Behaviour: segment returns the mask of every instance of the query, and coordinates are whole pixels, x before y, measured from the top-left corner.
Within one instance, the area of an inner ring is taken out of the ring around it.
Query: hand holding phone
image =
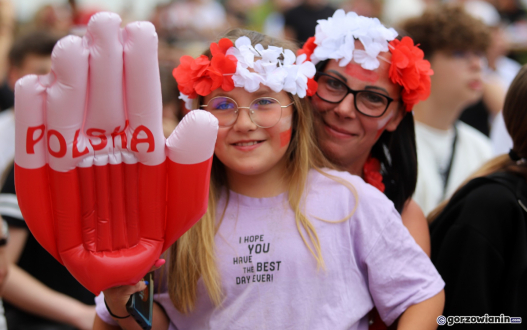
[[[152,326],[153,308],[153,287],[154,289],[152,271],[144,277],[145,284],[148,286],[144,290],[137,292],[131,295],[126,305],[127,310],[137,322],[144,330],[150,330]]]

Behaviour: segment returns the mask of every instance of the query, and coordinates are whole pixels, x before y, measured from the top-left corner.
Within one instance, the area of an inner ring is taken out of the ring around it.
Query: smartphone
[[[137,322],[144,330],[150,330],[152,326],[153,308],[153,287],[154,289],[152,272],[147,274],[143,279],[148,282],[147,287],[142,291],[137,292],[131,295],[127,303],[126,308],[129,313]]]

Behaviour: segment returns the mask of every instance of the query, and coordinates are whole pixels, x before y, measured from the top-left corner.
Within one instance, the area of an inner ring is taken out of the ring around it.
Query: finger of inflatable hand
[[[161,89],[157,51],[158,47],[158,41],[154,26],[149,22],[134,22],[126,26],[124,33],[124,50],[125,72],[126,104],[131,134],[131,150],[136,153],[138,161],[147,165],[157,165],[165,161],[166,157],[164,148],[165,144],[162,127],[162,110]]]
[[[88,101],[85,131],[91,139],[96,155],[107,155],[111,148],[107,138],[116,128],[121,130],[125,127],[126,119],[123,101],[123,50],[120,27],[121,19],[116,13],[102,12],[94,15],[90,20],[87,30],[87,38],[89,45],[90,56],[89,71],[90,76]],[[102,162],[108,162],[107,156]]]
[[[167,148],[167,155],[171,161],[181,164],[193,164],[200,163],[207,160],[213,156],[218,129],[218,122],[216,118],[208,112],[203,110],[193,110],[186,115],[169,137],[166,142]]]
[[[206,111],[196,110],[186,115],[167,140],[168,168],[168,176],[167,215],[165,240],[163,251],[172,245],[175,241],[201,218],[207,209],[208,196],[212,159],[218,128],[217,119]]]
[[[52,55],[52,72],[54,80],[50,84],[47,91],[47,120],[48,126],[47,137],[50,167],[57,171],[66,172],[75,168],[82,158],[93,155],[93,151],[86,136],[82,131],[82,124],[84,120],[88,77],[88,63],[89,53],[81,38],[74,36],[69,36],[60,40],[54,48]]]
[[[195,164],[180,164],[168,160],[168,181],[167,208],[167,213],[164,245],[162,250],[163,252],[167,249],[180,237],[194,225],[205,213],[207,209],[212,158],[211,156],[208,160]]]
[[[26,223],[39,243],[60,262],[62,262],[57,248],[52,207],[49,193],[48,168],[46,164],[46,148],[45,135],[46,131],[45,110],[45,88],[39,81],[39,77],[35,75],[30,75],[24,77],[17,82],[15,88],[15,133],[16,137],[15,142],[16,146],[15,153],[15,180],[18,202]]]
[[[71,249],[78,245],[82,245],[82,228],[81,215],[79,211],[81,208],[81,200],[77,168],[66,172],[60,172],[52,169],[48,171],[49,181],[49,185],[53,211],[55,232],[59,254],[63,252]]]
[[[39,77],[35,75],[29,75],[18,80],[15,86],[15,161],[20,167],[28,169],[34,169],[43,167],[46,163],[47,154],[46,145],[46,121],[44,108],[45,106],[46,88],[39,82]]]
[[[139,240],[139,204],[137,188],[138,184],[138,164],[111,164],[104,166],[95,166],[78,169],[81,193],[82,197],[81,202],[82,227],[83,241],[87,250],[95,252],[117,250],[135,246]]]
[[[48,164],[37,169],[29,169],[22,167],[15,163],[15,182],[18,202],[19,206],[22,211],[25,222],[35,238],[47,251],[61,263],[63,263],[58,251],[56,239],[53,212],[51,204],[51,197],[49,193],[48,171],[50,171]]]
[[[137,190],[139,203],[140,237],[162,242],[165,236],[166,207],[167,189],[167,176],[166,161],[156,166],[150,166],[139,163],[138,174],[139,178]]]

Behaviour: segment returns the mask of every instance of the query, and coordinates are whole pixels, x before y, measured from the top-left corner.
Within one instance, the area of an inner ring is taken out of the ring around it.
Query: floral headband
[[[319,20],[314,37],[309,38],[302,49],[297,53],[305,55],[313,64],[330,59],[337,60],[341,67],[345,66],[353,60],[367,70],[376,70],[380,64],[379,59],[390,63],[389,76],[392,82],[403,87],[402,98],[407,111],[411,111],[414,105],[420,101],[427,99],[430,94],[430,77],[433,73],[429,61],[425,60],[423,51],[416,46],[410,37],[404,37],[400,40],[395,39],[398,34],[393,28],[388,29],[382,25],[378,19],[360,16],[353,12],[346,13],[340,8],[334,15],[326,20]],[[392,55],[391,61],[378,54],[389,51]],[[357,39],[362,43],[364,50],[355,48],[355,43]]]
[[[296,56],[291,50],[279,47],[269,46],[266,50],[260,43],[253,47],[248,37],[243,36],[238,38],[234,45],[231,40],[224,38],[217,43],[212,43],[210,47],[212,57],[209,61],[208,56],[202,55],[195,59],[189,56],[181,57],[179,66],[173,70],[173,75],[178,83],[181,94],[179,98],[184,100],[187,109],[192,109],[192,101],[199,95],[204,96],[221,87],[224,91],[230,91],[237,87],[242,87],[247,91],[252,93],[258,90],[262,84],[267,86],[276,92],[285,91],[300,97],[311,96],[316,92],[317,84],[313,78],[316,72],[316,68],[312,62],[306,60],[307,55]]]

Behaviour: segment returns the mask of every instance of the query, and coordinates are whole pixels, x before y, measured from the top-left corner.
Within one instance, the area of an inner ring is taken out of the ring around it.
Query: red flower
[[[237,60],[235,56],[231,55],[226,56],[220,53],[212,57],[210,72],[211,70],[217,73],[221,76],[221,80],[220,87],[225,91],[231,91],[234,87],[234,83],[232,77],[233,74],[235,74],[237,65]]]
[[[402,98],[407,111],[411,111],[414,105],[420,101],[427,99],[430,94],[430,87],[431,83],[430,76],[434,73],[431,69],[429,61],[425,60],[423,51],[416,46],[410,37],[403,37],[401,41],[396,39],[390,42],[390,51],[392,55],[391,64],[389,71],[389,76],[392,82],[403,87]]]
[[[318,87],[318,83],[312,78],[309,78],[307,82],[307,86],[306,95],[309,96],[313,96],[316,92]]]
[[[307,59],[309,62],[314,51],[317,46],[315,43],[315,36],[311,37],[306,41],[301,49],[297,51],[297,56],[304,54],[308,55],[307,56]]]
[[[233,44],[229,39],[223,38],[217,43],[212,43],[211,48],[212,60],[209,60],[207,56],[203,55],[195,59],[189,56],[183,56],[180,61],[180,65],[173,70],[173,75],[178,83],[179,90],[190,98],[196,98],[197,95],[206,96],[219,87],[226,91],[231,91],[234,87],[232,76],[236,71],[237,59],[232,55],[224,55]]]
[[[217,55],[217,54],[221,54],[225,55],[228,49],[234,46],[233,42],[229,39],[225,38],[223,38],[217,43],[211,43],[210,48],[211,53],[213,57]]]
[[[380,172],[381,167],[379,160],[371,156],[369,156],[365,163],[363,167],[363,176],[365,181],[375,187],[383,193],[385,189],[385,185],[383,183],[383,178]]]
[[[197,95],[194,90],[193,86],[193,82],[194,78],[193,76],[191,67],[194,61],[194,59],[190,56],[185,55],[181,57],[179,66],[173,70],[173,75],[176,80],[178,84],[178,87],[181,93],[187,95],[191,98],[195,98]]]

